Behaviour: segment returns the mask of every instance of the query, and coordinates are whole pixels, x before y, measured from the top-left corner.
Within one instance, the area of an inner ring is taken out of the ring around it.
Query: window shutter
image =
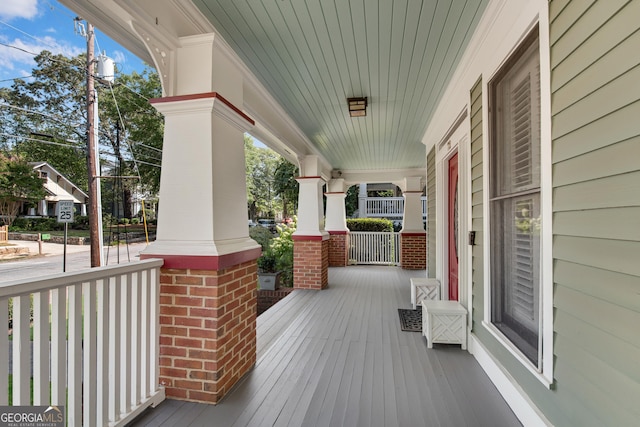
[[[516,57],[507,63],[492,83],[492,99],[494,103],[493,132],[491,139],[491,249],[492,323],[534,363],[539,365],[540,299],[540,156],[540,65],[537,38],[517,52]]]

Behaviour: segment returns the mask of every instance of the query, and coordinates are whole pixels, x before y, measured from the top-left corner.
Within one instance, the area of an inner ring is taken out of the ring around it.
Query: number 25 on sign
[[[58,209],[57,222],[62,223],[70,223],[74,221],[74,204],[73,200],[60,200],[58,203]]]

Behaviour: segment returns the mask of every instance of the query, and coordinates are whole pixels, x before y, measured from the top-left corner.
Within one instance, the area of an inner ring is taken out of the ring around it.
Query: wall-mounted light
[[[351,117],[362,117],[366,116],[367,97],[360,97],[356,98],[347,98],[348,103],[349,113]]]

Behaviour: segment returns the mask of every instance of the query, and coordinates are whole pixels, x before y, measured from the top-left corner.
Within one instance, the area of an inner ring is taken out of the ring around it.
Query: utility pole
[[[86,88],[87,110],[87,162],[89,190],[88,192],[89,200],[89,207],[88,211],[90,234],[90,252],[91,268],[101,266],[102,251],[101,238],[101,230],[99,218],[100,213],[99,204],[100,191],[99,190],[99,173],[96,173],[96,157],[98,154],[96,148],[95,139],[97,131],[95,128],[97,110],[95,110],[95,105],[97,101],[97,95],[94,86],[94,28],[92,24],[87,22],[87,31],[86,35],[87,47],[86,77],[87,79]]]

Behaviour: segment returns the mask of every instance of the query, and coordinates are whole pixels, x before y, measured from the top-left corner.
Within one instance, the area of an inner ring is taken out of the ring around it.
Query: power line
[[[46,144],[61,146],[67,147],[68,148],[81,149],[85,148],[82,146],[78,146],[70,144],[56,143],[56,142],[44,140],[33,138],[17,135],[15,135],[4,133],[0,133],[0,136],[10,137],[22,139],[32,141],[34,141]]]
[[[49,43],[45,40],[35,36],[20,29],[0,20],[0,24],[2,24],[29,37],[35,40],[52,48],[57,48],[57,46],[55,46]]]
[[[79,69],[82,67],[75,64],[67,58],[60,54],[66,61],[55,58],[51,56],[47,57],[50,61],[55,62],[66,64]],[[40,55],[42,52],[38,53],[32,52],[17,46],[4,43],[0,41],[0,45],[10,48],[18,50],[31,55],[36,56]],[[54,52],[49,52],[53,55],[57,55]]]
[[[20,79],[33,78],[35,77],[33,75],[29,75],[27,76],[21,76],[12,78],[4,79],[0,80],[0,82],[13,81]]]
[[[6,103],[0,102],[0,107],[7,107],[33,114],[38,114],[50,118],[59,123],[65,125],[70,128],[71,128],[73,132],[82,137],[86,139],[86,134],[81,133],[74,128],[80,126],[80,124],[74,126],[74,125],[67,123],[61,118],[57,116],[50,114],[17,106]]]

